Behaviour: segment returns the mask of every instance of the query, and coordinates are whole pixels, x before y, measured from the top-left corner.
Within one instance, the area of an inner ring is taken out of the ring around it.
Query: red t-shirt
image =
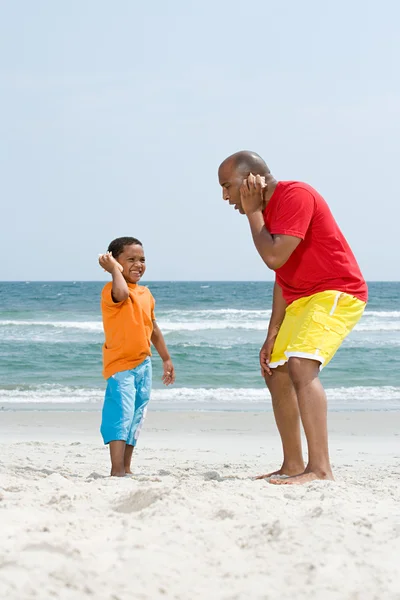
[[[273,235],[282,234],[297,237],[302,240],[285,264],[276,271],[276,282],[282,288],[284,298],[289,304],[300,298],[309,296],[322,291],[335,290],[348,293],[366,302],[368,295],[367,285],[349,245],[339,228],[326,202],[317,191],[305,183],[290,181],[281,181],[277,186],[263,214],[267,230]]]

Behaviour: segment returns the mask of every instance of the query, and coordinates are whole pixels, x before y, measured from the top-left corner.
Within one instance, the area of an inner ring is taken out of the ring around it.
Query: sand
[[[334,413],[330,415],[331,451],[337,482],[316,482],[300,487],[275,487],[264,481],[254,481],[251,476],[279,466],[280,448],[271,413],[150,413],[136,454],[134,478],[110,479],[108,453],[98,436],[99,413],[1,411],[0,416],[1,453],[0,458],[0,598],[9,600],[86,599],[266,600],[304,599],[383,600],[400,599],[400,585],[397,573],[400,562],[400,413]]]

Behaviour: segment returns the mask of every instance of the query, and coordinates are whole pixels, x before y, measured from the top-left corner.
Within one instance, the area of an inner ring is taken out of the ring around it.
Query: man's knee
[[[280,390],[288,385],[291,386],[291,382],[287,363],[283,365],[272,369],[271,368],[272,374],[270,375],[265,375],[265,381],[267,386],[271,394],[276,390]]]
[[[306,358],[294,357],[290,357],[288,361],[288,374],[293,384],[296,389],[305,385],[319,375],[320,362]]]

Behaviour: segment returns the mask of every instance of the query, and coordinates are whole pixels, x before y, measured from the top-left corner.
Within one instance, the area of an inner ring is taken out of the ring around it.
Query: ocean
[[[154,352],[154,386],[151,403],[154,410],[221,410],[272,411],[270,398],[258,367],[258,352],[265,338],[271,306],[272,283],[258,282],[146,282],[156,299],[156,317],[163,332],[175,365],[177,378],[174,387],[164,388],[161,381],[162,368],[158,356]],[[0,409],[99,410],[106,385],[101,375],[102,363],[101,350],[103,338],[99,299],[104,282],[0,282]],[[400,410],[400,282],[374,282],[369,284],[370,300],[363,318],[321,376],[326,389],[331,410]]]

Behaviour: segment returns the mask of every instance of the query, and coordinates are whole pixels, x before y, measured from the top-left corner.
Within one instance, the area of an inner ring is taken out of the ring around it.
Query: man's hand
[[[175,381],[175,370],[172,362],[170,359],[163,361],[163,375],[162,379],[163,383],[167,386],[174,383]]]
[[[123,268],[121,264],[112,256],[111,252],[107,252],[107,253],[99,255],[99,263],[102,268],[106,271],[110,273],[112,273],[116,268],[120,270],[122,273],[123,269]]]
[[[260,351],[259,357],[261,370],[261,375],[265,378],[267,375],[270,376],[272,375],[272,371],[269,367],[269,365],[273,349],[277,336],[272,337],[268,337],[265,341]]]
[[[265,181],[265,177],[258,175],[255,176],[250,173],[249,177],[243,181],[241,188],[240,187],[241,204],[246,215],[248,215],[262,210],[262,208],[264,197],[264,193],[267,188],[267,185]]]

